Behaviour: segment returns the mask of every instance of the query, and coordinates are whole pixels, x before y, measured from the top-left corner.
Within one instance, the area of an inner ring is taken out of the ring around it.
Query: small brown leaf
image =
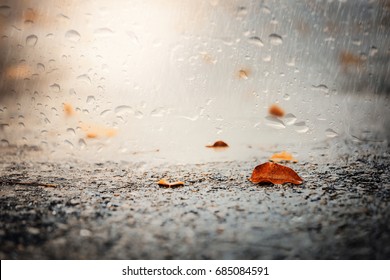
[[[298,162],[291,154],[285,151],[280,152],[282,153],[276,153],[271,156],[269,160],[275,162],[290,161],[294,162]]]
[[[249,180],[253,183],[265,183],[280,184],[289,183],[298,184],[302,184],[303,181],[295,171],[288,167],[276,163],[269,162],[256,166],[250,179]]]
[[[164,178],[160,180],[159,180],[158,184],[160,187],[173,188],[180,187],[184,186],[184,182],[180,181],[175,182],[171,183],[170,183]]]
[[[276,117],[283,117],[285,114],[284,110],[279,106],[275,104],[274,104],[269,107],[269,114]]]
[[[216,141],[213,145],[208,145],[205,147],[210,148],[225,148],[229,147],[228,144],[223,141],[219,140],[220,141]]]

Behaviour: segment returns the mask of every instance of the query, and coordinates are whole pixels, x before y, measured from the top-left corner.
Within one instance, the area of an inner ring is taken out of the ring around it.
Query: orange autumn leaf
[[[180,187],[184,186],[184,182],[180,181],[175,182],[171,183],[169,183],[169,182],[165,180],[167,179],[162,179],[160,180],[159,180],[158,184],[160,187],[173,188]]]
[[[68,103],[64,103],[63,107],[64,109],[65,115],[68,116],[73,116],[75,113],[75,111],[72,105]]]
[[[81,122],[80,126],[82,130],[86,133],[86,137],[90,139],[92,139],[100,137],[113,137],[117,134],[117,130],[116,129],[102,126],[94,125],[89,125],[82,123]]]
[[[295,171],[288,167],[275,163],[271,162],[267,162],[260,165],[256,166],[249,180],[253,183],[265,183],[280,184],[289,183],[298,184],[302,184],[303,181]]]
[[[283,117],[285,114],[284,110],[279,106],[275,104],[274,104],[269,107],[269,114],[276,117]]]
[[[280,152],[282,153],[276,153],[271,156],[269,160],[274,162],[278,162],[287,161],[297,162],[297,160],[289,153],[285,151]]]
[[[86,135],[87,138],[92,139],[97,138],[98,137],[97,133],[93,132],[88,132]]]
[[[31,76],[32,72],[31,68],[27,65],[23,64],[19,64],[15,65],[12,65],[5,69],[5,74],[8,79],[20,80],[25,79]]]
[[[229,147],[228,144],[223,141],[219,140],[220,141],[216,141],[213,145],[208,145],[205,147],[210,148],[225,148]]]

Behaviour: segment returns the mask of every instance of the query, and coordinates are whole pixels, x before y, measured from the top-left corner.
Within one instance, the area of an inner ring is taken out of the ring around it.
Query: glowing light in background
[[[212,1],[116,1],[111,3],[100,1],[0,1],[1,48],[5,50],[1,58],[1,76],[0,136],[2,145],[37,145],[53,157],[73,157],[94,160],[134,160],[184,162],[249,159],[261,155],[266,150],[290,150],[304,158],[312,152],[308,147],[320,146],[328,147],[329,141],[334,141],[334,147],[341,148],[344,139],[374,142],[386,148],[388,140],[386,125],[389,113],[388,86],[389,69],[383,61],[389,61],[389,37],[384,19],[389,16],[389,7],[382,1],[329,1],[325,2],[305,1]],[[219,139],[229,142],[229,149],[217,153],[204,146]],[[268,114],[271,104],[276,104],[285,114]]]

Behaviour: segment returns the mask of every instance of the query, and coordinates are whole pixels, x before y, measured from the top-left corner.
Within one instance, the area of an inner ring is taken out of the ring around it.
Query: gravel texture
[[[343,155],[332,161],[325,156],[316,162],[287,163],[305,180],[302,185],[257,185],[247,181],[254,167],[267,158],[241,162],[223,162],[194,165],[164,165],[152,167],[145,163],[106,162],[100,163],[87,163],[82,161],[52,162],[37,160],[26,160],[25,154],[32,155],[40,152],[26,147],[15,152],[2,150],[0,164],[0,259],[390,259],[390,157],[388,152],[374,154],[369,151],[361,152],[357,155]],[[163,177],[173,181],[180,180],[186,182],[182,188],[160,188],[156,182]]]

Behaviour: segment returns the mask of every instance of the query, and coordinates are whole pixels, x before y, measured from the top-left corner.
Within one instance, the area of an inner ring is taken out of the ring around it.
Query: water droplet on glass
[[[118,114],[130,113],[133,113],[134,112],[132,108],[132,107],[125,105],[120,105],[122,106],[118,106],[115,108],[115,112],[118,116]]]
[[[265,14],[271,14],[271,12],[270,8],[266,6],[262,6],[261,9],[261,11]]]
[[[326,85],[322,84],[318,85],[312,85],[312,88],[315,90],[321,91],[327,94],[329,94],[329,89]]]
[[[76,30],[68,30],[65,34],[65,38],[72,42],[78,42],[80,40],[81,36]]]
[[[294,67],[295,65],[295,57],[292,58],[288,61],[286,63],[287,66]]]
[[[139,111],[137,111],[134,113],[135,117],[139,119],[143,118],[143,113],[142,112],[138,110]]]
[[[303,121],[299,122],[294,124],[295,128],[295,131],[299,133],[306,133],[309,129],[305,122]]]
[[[91,95],[87,97],[86,103],[89,104],[90,104],[96,100],[94,96]]]
[[[61,89],[59,84],[53,83],[55,84],[50,85],[50,89],[51,91],[56,93],[60,92]]]
[[[222,41],[225,45],[229,46],[232,46],[234,43],[234,39],[230,37],[224,37],[220,39],[222,40]]]
[[[33,47],[37,44],[38,38],[36,35],[30,35],[26,37],[26,45],[32,47]]]
[[[107,109],[103,111],[100,113],[100,116],[104,117],[108,115],[111,111],[110,109]]]
[[[286,94],[283,95],[283,99],[287,101],[290,100],[290,95],[286,93]]]
[[[164,115],[165,111],[166,110],[162,107],[158,107],[160,108],[157,108],[152,111],[151,111],[150,115],[153,117],[162,117]]]
[[[45,71],[45,65],[41,63],[37,63],[37,68],[40,73],[41,71],[41,73]]]
[[[352,44],[358,46],[360,46],[362,43],[363,42],[359,39],[354,39],[353,41],[352,39]]]
[[[240,6],[239,8],[238,6],[237,13],[237,17],[240,18],[246,16],[248,13],[248,11],[246,7],[242,6]]]
[[[285,125],[283,121],[279,119],[272,116],[269,116],[265,117],[266,121],[265,123],[266,125],[276,129],[284,129],[285,127]]]
[[[74,145],[68,140],[64,140],[64,142],[68,147],[73,148],[74,148]]]
[[[325,135],[329,138],[333,138],[339,135],[338,134],[337,132],[336,132],[332,129],[326,129],[325,131]]]
[[[67,130],[66,131],[72,135],[76,135],[76,133],[74,129],[72,128],[67,128]]]
[[[11,11],[11,10],[10,6],[5,5],[1,5],[3,6],[0,6],[0,15],[4,17],[8,17],[10,15]]]
[[[378,48],[374,46],[372,46],[369,52],[369,56],[371,57],[375,56],[378,52]]]
[[[263,47],[264,45],[262,41],[259,37],[255,36],[254,37],[250,37],[248,40],[249,43],[253,45],[255,45],[259,47]]]
[[[78,144],[80,148],[80,149],[84,149],[87,145],[84,139],[79,139]]]
[[[94,35],[98,37],[106,37],[112,35],[114,33],[111,29],[107,28],[99,28],[94,31]]]
[[[5,139],[1,139],[0,144],[1,147],[8,147],[9,146],[9,142]]]
[[[281,45],[283,42],[283,40],[281,36],[277,34],[273,33],[274,34],[270,34],[269,37],[270,43],[275,46]]]
[[[291,113],[289,113],[284,116],[284,121],[286,124],[287,125],[291,125],[295,123],[297,119],[295,115]]]
[[[91,84],[91,80],[89,76],[86,74],[84,74],[79,76],[78,75],[77,80],[84,82],[88,83],[86,84]]]
[[[264,62],[268,62],[271,61],[272,58],[271,55],[267,55],[262,58],[262,59]]]

